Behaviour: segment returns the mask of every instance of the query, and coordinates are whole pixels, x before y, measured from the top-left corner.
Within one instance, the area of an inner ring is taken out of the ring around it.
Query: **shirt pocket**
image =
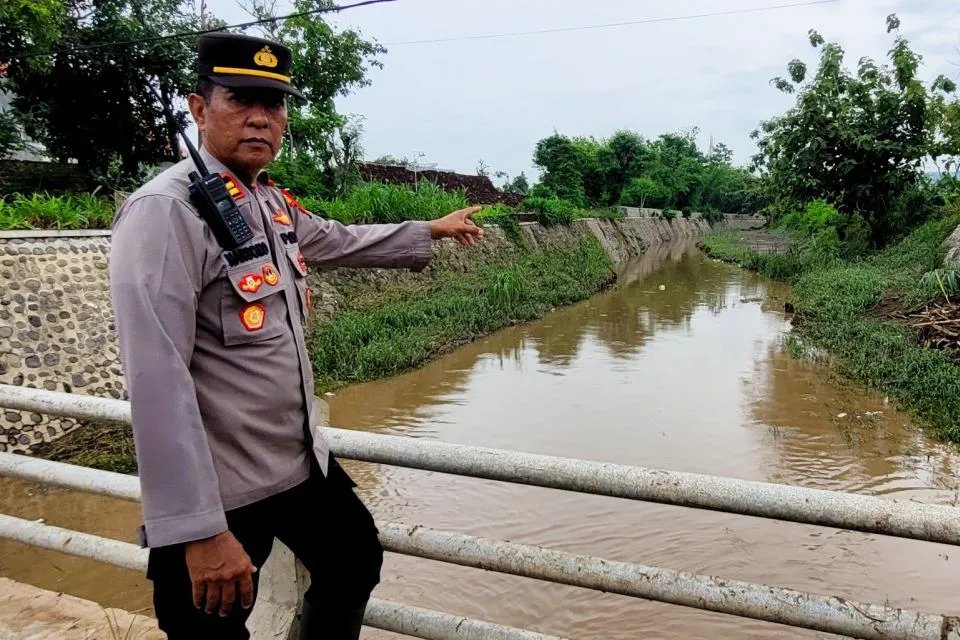
[[[301,322],[306,323],[310,307],[311,307],[310,290],[307,281],[307,276],[309,272],[308,267],[299,249],[298,244],[294,243],[285,246],[285,251],[292,266],[294,281],[297,291],[300,305],[301,315]]]
[[[275,338],[288,330],[286,305],[282,295],[278,295],[282,289],[279,283],[278,268],[268,259],[252,261],[228,268],[222,282],[221,322],[224,345],[229,346],[260,342]]]

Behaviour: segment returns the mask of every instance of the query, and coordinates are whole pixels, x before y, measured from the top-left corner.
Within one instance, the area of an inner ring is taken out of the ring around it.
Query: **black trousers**
[[[339,612],[348,611],[364,604],[379,581],[383,552],[372,515],[354,492],[355,483],[331,455],[327,478],[315,466],[308,481],[283,493],[226,513],[228,527],[244,548],[258,570],[253,576],[256,596],[260,569],[270,554],[274,539],[278,539],[290,549],[310,573],[311,584],[304,597],[323,619],[335,620]],[[154,607],[160,629],[172,640],[246,640],[250,637],[245,625],[251,610],[241,608],[239,594],[232,613],[222,618],[217,611],[211,614],[193,606],[192,587],[185,559],[185,544],[150,549],[147,576],[154,586]]]

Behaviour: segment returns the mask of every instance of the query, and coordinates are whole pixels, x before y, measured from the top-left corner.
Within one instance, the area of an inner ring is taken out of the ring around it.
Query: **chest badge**
[[[254,303],[244,308],[241,312],[241,323],[248,332],[252,332],[260,330],[263,326],[265,319],[265,309],[263,305],[258,303]]]
[[[272,264],[267,264],[262,267],[263,280],[270,286],[276,286],[279,281],[279,276],[275,268]]]
[[[288,214],[285,212],[278,210],[273,217],[273,221],[277,222],[285,226],[291,226],[292,222]]]
[[[262,285],[264,280],[262,277],[253,273],[247,273],[240,278],[239,287],[242,291],[250,293],[256,293]]]
[[[305,274],[308,270],[308,266],[301,252],[297,252],[297,257],[298,263],[302,270]]]

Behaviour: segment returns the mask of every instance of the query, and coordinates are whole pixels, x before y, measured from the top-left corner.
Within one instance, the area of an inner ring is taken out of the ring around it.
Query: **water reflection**
[[[345,390],[330,400],[333,425],[398,433],[453,442],[877,494],[895,493],[934,503],[956,500],[954,448],[930,443],[883,398],[840,383],[823,368],[787,358],[782,344],[790,323],[781,310],[790,293],[784,286],[705,258],[688,244],[664,246],[623,268],[617,289],[554,313],[539,322],[498,332],[408,375]],[[607,499],[377,466],[380,489],[370,499],[379,517],[622,559],[934,611],[954,612],[952,550],[945,547],[715,513]],[[404,558],[389,557],[381,596],[579,638],[824,638],[818,634]]]

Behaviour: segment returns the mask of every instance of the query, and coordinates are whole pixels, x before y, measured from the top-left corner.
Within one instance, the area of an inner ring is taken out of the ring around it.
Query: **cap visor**
[[[279,80],[254,76],[213,74],[208,76],[210,80],[216,83],[229,88],[258,88],[275,89],[304,100],[305,96],[298,90],[291,85]]]

